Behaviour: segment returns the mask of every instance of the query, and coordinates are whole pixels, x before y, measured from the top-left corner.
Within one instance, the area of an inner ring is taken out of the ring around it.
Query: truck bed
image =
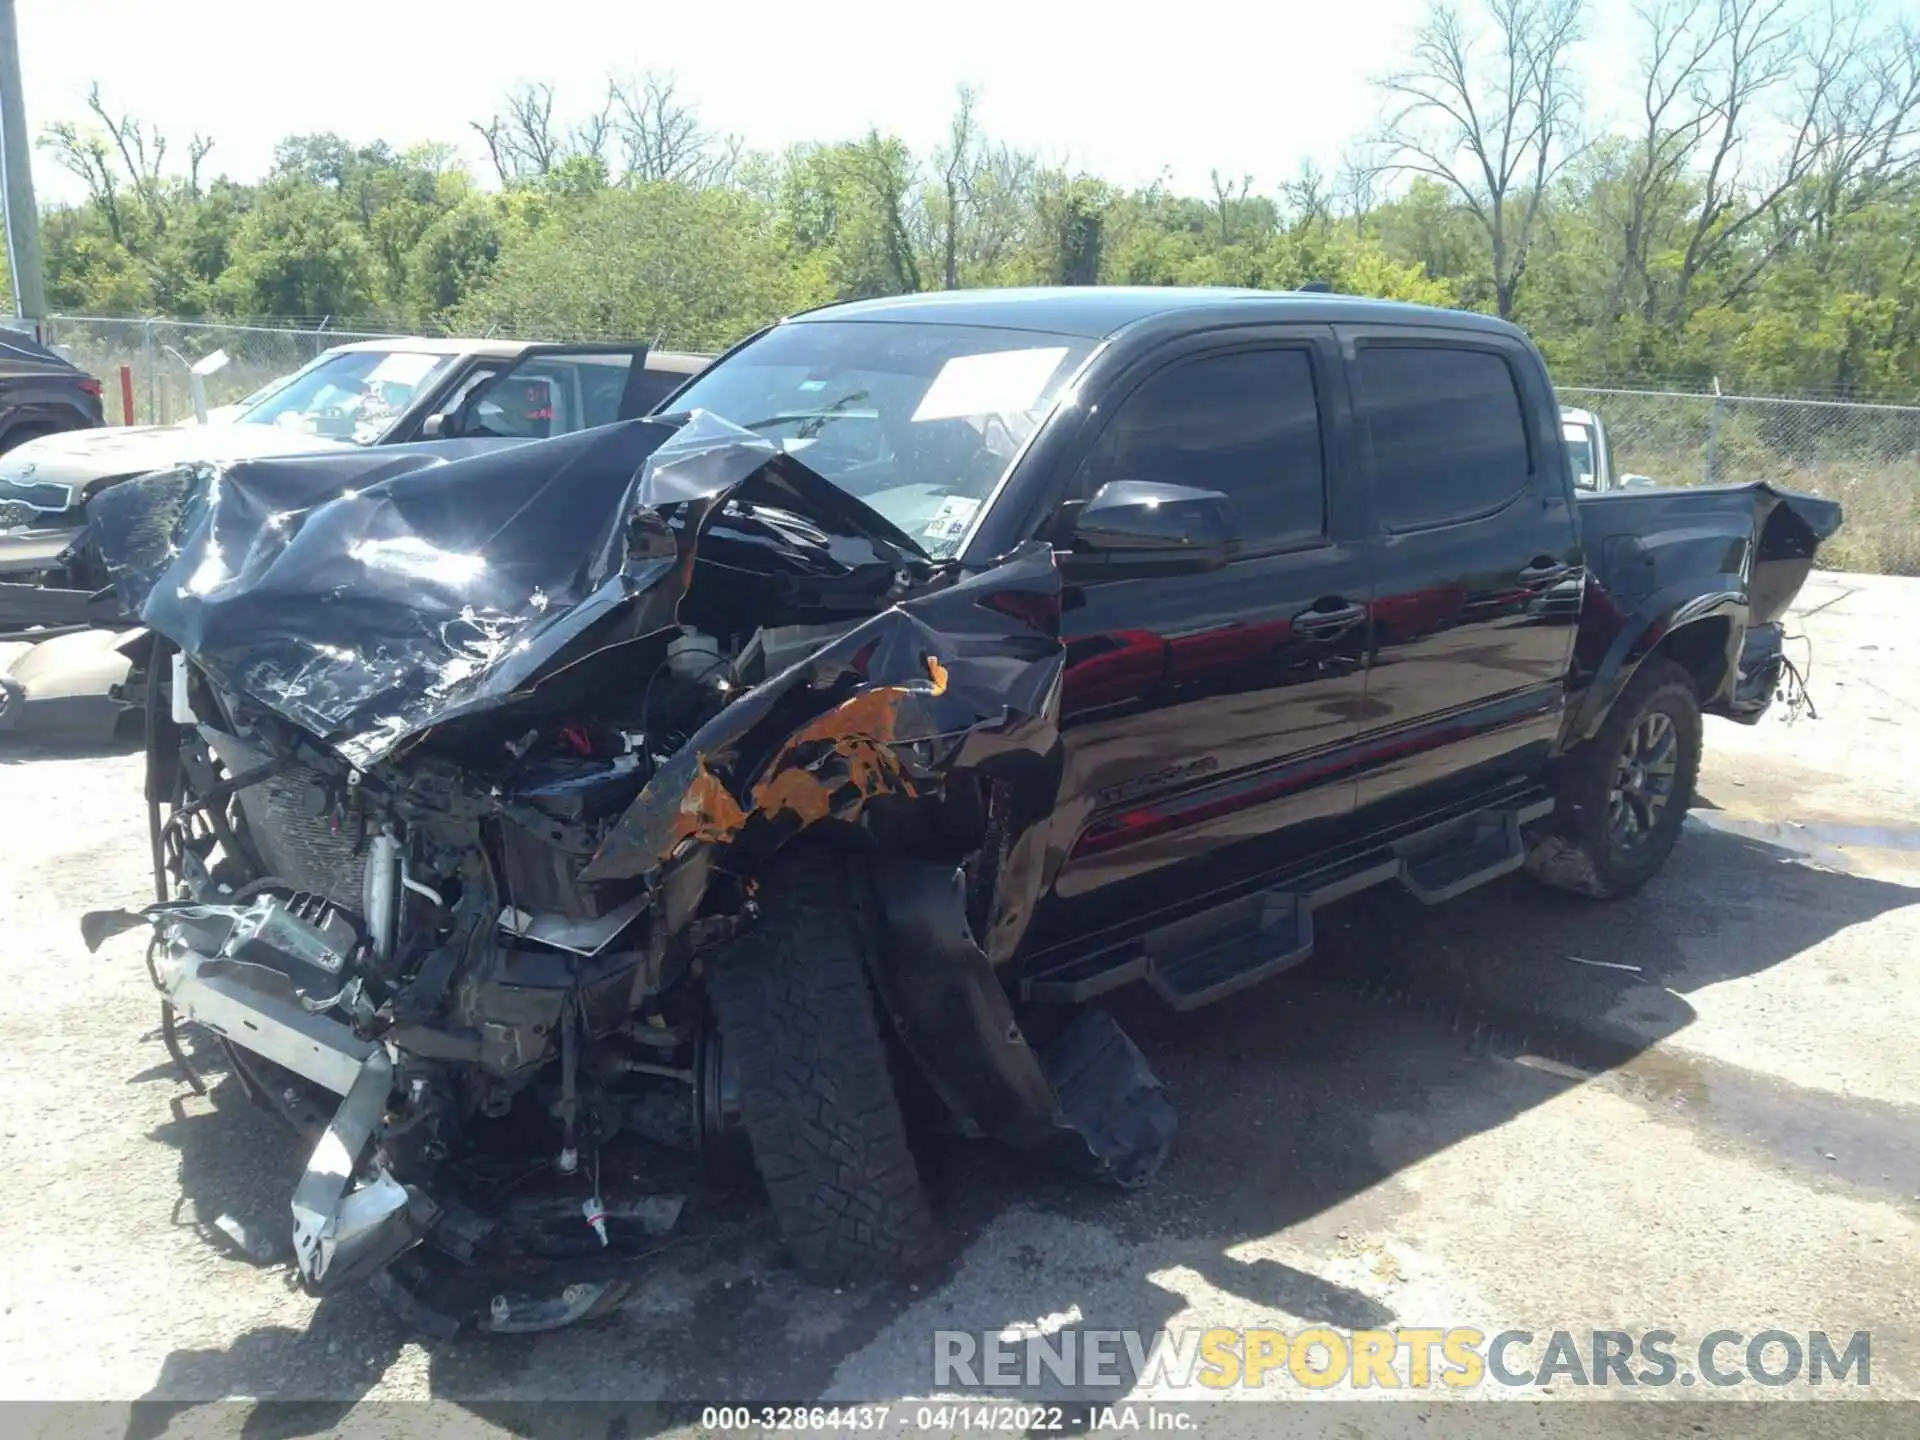
[[[1582,493],[1578,498],[1578,513],[1590,571],[1617,605],[1639,609],[1664,591],[1745,578],[1749,626],[1777,623],[1810,571],[1817,547],[1840,527],[1843,511],[1837,502],[1775,488],[1760,482],[1742,485]]]

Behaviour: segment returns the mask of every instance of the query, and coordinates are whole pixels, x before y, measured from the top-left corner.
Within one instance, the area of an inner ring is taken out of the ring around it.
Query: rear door
[[[1055,840],[1067,854],[1033,937],[1044,947],[1225,883],[1228,867],[1263,869],[1276,862],[1271,847],[1308,843],[1308,821],[1344,822],[1352,811],[1354,784],[1342,768],[1362,701],[1368,592],[1352,486],[1338,483],[1346,464],[1347,406],[1332,331],[1325,326],[1288,326],[1194,336],[1154,353],[1097,403],[1105,419],[1076,474],[1068,501],[1083,501],[1108,480],[1149,480],[1223,492],[1233,501],[1243,538],[1239,559],[1208,573],[1070,583],[1062,622],[1068,651],[1062,698],[1063,774]]]
[[[1494,332],[1351,326],[1339,328],[1353,390],[1357,448],[1367,501],[1368,546],[1375,589],[1364,726],[1359,740],[1357,804],[1364,810],[1398,802],[1417,805],[1538,769],[1555,738],[1563,708],[1583,571],[1557,407],[1538,360],[1523,342]],[[1361,817],[1369,825],[1391,818],[1374,812]]]

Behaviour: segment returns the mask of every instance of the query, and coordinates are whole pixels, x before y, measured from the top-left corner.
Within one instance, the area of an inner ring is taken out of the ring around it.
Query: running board
[[[1022,999],[1035,1002],[1082,1003],[1115,988],[1143,979],[1177,1011],[1198,1008],[1283,972],[1306,960],[1313,951],[1313,911],[1378,884],[1399,880],[1422,904],[1438,904],[1522,867],[1526,855],[1522,828],[1552,813],[1553,801],[1541,795],[1518,804],[1457,816],[1362,853],[1306,873],[1296,881],[1235,898],[1145,932],[1129,942],[1034,973],[1021,984]]]
[[[1400,860],[1399,877],[1407,890],[1425,905],[1440,904],[1481,885],[1521,868],[1527,854],[1520,827],[1551,812],[1552,802],[1545,802],[1537,815],[1517,809],[1485,811],[1435,836],[1424,835],[1395,847]]]

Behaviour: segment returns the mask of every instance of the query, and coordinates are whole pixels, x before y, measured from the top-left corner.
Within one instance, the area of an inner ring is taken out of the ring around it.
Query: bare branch
[[[1416,35],[1406,68],[1377,82],[1393,105],[1380,137],[1389,171],[1433,177],[1454,192],[1485,233],[1497,306],[1508,317],[1539,231],[1540,212],[1549,186],[1581,149],[1576,140],[1578,97],[1572,77],[1571,52],[1580,38],[1580,0],[1485,0],[1485,33],[1476,34],[1450,0],[1436,0]]]
[[[200,174],[202,164],[215,145],[214,139],[196,133],[191,137],[188,148],[189,158],[188,185],[190,194],[197,197],[201,194]]]
[[[62,121],[46,125],[38,145],[51,154],[57,163],[85,184],[90,202],[103,213],[114,241],[124,243],[125,238],[119,202],[118,184],[105,141],[97,135],[81,133],[71,122]]]
[[[739,154],[737,142],[718,140],[701,126],[696,110],[679,100],[675,78],[650,72],[635,80],[609,82],[610,132],[622,145],[626,177],[630,182],[673,181],[695,185],[723,184]]]

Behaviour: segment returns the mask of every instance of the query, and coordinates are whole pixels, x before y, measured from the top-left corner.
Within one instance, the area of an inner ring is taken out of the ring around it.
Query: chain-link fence
[[[121,372],[127,368],[131,380],[132,424],[162,424],[194,418],[189,367],[220,349],[226,351],[229,363],[206,378],[207,404],[216,408],[237,402],[308,363],[329,346],[377,336],[383,332],[315,327],[303,329],[166,320],[57,316],[51,322],[53,342],[103,383],[109,423],[125,422]]]
[[[1760,480],[1841,500],[1847,509],[1847,525],[1821,558],[1841,567],[1898,574],[1920,574],[1920,406],[1688,393],[1680,390],[1561,386],[1562,402],[1600,413],[1611,442],[1617,472],[1644,474],[1667,486]],[[392,333],[372,330],[64,316],[53,320],[54,340],[105,384],[109,420],[122,420],[121,368],[130,370],[134,423],[166,423],[193,417],[188,367],[216,350],[225,350],[230,362],[206,380],[209,407],[231,404],[305,364],[330,345]]]
[[[1599,413],[1612,446],[1617,473],[1641,473],[1666,486],[1760,481],[1837,500],[1846,508],[1846,524],[1821,558],[1836,567],[1894,574],[1920,574],[1920,406],[1561,386],[1561,401]]]

